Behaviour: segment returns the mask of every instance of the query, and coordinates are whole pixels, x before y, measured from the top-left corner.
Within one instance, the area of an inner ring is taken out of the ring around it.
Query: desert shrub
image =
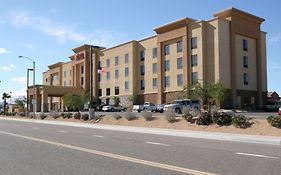
[[[129,121],[137,119],[136,114],[135,114],[132,112],[125,112],[124,114],[123,112],[123,117],[127,119]]]
[[[167,121],[171,123],[176,122],[177,121],[175,112],[172,110],[168,110],[164,112],[164,116]]]
[[[219,125],[219,126],[230,125],[231,125],[232,120],[232,116],[226,113],[222,112],[218,112],[214,114],[213,117],[213,122]]]
[[[50,111],[50,116],[55,119],[59,118],[61,116],[59,112],[52,111],[51,113]]]
[[[80,119],[81,117],[81,113],[79,112],[75,113],[73,114],[75,115],[73,115],[75,119]]]
[[[65,116],[65,118],[69,119],[73,117],[72,113],[66,113]]]
[[[210,114],[209,116],[207,112],[201,112],[198,117],[196,121],[196,124],[199,125],[208,125],[212,123],[212,118]]]
[[[122,117],[117,113],[113,113],[111,116],[117,120],[121,119]]]
[[[39,118],[42,120],[43,120],[48,116],[46,115],[42,112],[39,114]]]
[[[249,121],[249,119],[242,115],[236,115],[238,116],[233,116],[232,119],[232,125],[233,125],[238,128],[245,128],[250,127],[252,123]]]
[[[271,116],[267,117],[267,120],[270,125],[277,128],[281,128],[281,116],[280,115],[278,116]]]
[[[182,114],[183,120],[184,118],[187,122],[194,123],[195,121],[196,120],[192,117],[196,114],[191,110],[189,109],[191,108],[185,107],[184,107],[182,111],[183,115]]]
[[[85,120],[89,120],[89,114],[82,114],[81,119],[87,121]]]
[[[66,114],[62,112],[61,114],[62,118],[66,118]]]
[[[142,110],[141,115],[146,121],[151,121],[155,118],[153,117],[151,112],[143,111]]]

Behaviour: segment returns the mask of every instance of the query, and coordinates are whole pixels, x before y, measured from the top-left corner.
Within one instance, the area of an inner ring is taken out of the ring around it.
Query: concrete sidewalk
[[[193,138],[206,139],[226,141],[231,141],[251,143],[265,144],[276,145],[281,145],[281,137],[267,136],[254,135],[236,134],[228,133],[210,132],[198,131],[184,130],[166,129],[156,128],[138,127],[128,126],[112,125],[96,124],[84,123],[64,121],[41,120],[31,119],[23,119],[3,117],[0,117],[1,120],[19,121],[26,122],[57,125],[78,127],[109,130],[129,132],[140,133],[171,136]]]

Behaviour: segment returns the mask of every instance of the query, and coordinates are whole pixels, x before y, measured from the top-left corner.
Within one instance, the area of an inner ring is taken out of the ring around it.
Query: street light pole
[[[29,60],[33,63],[33,98],[32,102],[33,106],[33,110],[34,116],[33,116],[35,119],[35,114],[37,109],[35,108],[37,108],[35,93],[36,95],[35,80],[35,61],[28,57],[24,56],[17,56],[20,58],[25,58]]]

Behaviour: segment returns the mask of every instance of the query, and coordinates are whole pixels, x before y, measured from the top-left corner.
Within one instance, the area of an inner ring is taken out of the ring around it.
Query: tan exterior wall
[[[68,62],[62,65],[62,86],[72,86],[72,67],[71,62]]]
[[[263,92],[267,92],[267,70],[266,53],[266,34],[265,32],[261,32],[261,63],[262,67],[261,65],[262,81],[261,79],[262,83],[262,90]]]

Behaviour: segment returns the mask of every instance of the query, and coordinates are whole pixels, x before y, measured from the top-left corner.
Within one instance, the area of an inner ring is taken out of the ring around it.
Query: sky
[[[69,61],[69,56],[73,54],[72,49],[84,43],[108,47],[131,40],[141,39],[154,34],[153,29],[159,26],[184,17],[188,17],[199,20],[207,20],[213,18],[213,13],[229,7],[234,7],[263,18],[266,20],[260,28],[267,33],[267,62],[268,84],[268,91],[275,91],[281,95],[281,86],[279,74],[281,71],[281,25],[280,20],[281,14],[280,9],[281,5],[281,1],[275,0],[195,0],[191,1],[187,0],[106,0],[101,1],[93,0],[50,0],[46,1],[30,0],[2,0],[0,4],[0,85],[0,95],[4,92],[11,93],[14,98],[25,94],[26,84],[26,68],[32,68],[32,62],[27,59],[17,57],[21,55],[31,58],[36,62],[36,84],[42,84],[42,72],[46,71],[48,65],[61,61]]]

